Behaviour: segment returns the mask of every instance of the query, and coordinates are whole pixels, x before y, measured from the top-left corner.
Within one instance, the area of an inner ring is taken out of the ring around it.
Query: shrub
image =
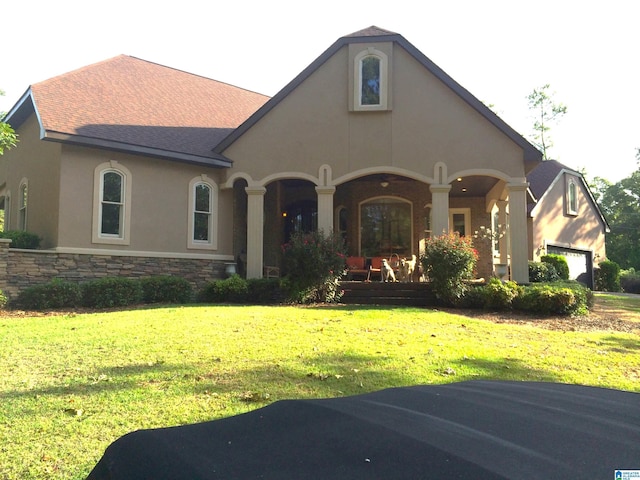
[[[216,280],[209,282],[201,291],[198,297],[200,302],[209,303],[247,303],[249,296],[248,281],[235,274],[224,280]]]
[[[0,308],[4,308],[7,304],[8,303],[8,299],[4,293],[0,289]]]
[[[595,288],[600,291],[617,292],[621,291],[621,285],[620,266],[616,262],[610,261],[602,261],[594,271],[595,283]]]
[[[29,232],[17,230],[9,230],[11,231],[0,232],[0,238],[7,238],[12,240],[9,248],[26,249],[35,249],[39,248],[41,239],[35,234]]]
[[[142,303],[143,299],[143,291],[141,281],[122,277],[106,277],[100,279],[92,280],[86,283],[82,284],[82,291],[83,305],[92,308],[106,308],[126,306],[135,304]]]
[[[477,260],[477,253],[473,246],[469,237],[462,237],[455,233],[450,233],[430,238],[426,243],[425,252],[421,259],[425,274],[432,283],[434,294],[439,301],[446,304],[459,304],[469,287],[466,281],[472,278]]]
[[[534,313],[549,315],[585,315],[593,304],[593,294],[588,288],[577,282],[553,282],[555,283],[538,284],[523,287],[522,291],[513,301],[514,309]]]
[[[317,302],[336,302],[340,300],[341,296],[339,285],[340,278],[346,273],[345,248],[344,241],[341,235],[334,233],[325,237],[322,231],[308,233],[297,232],[292,235],[290,241],[283,246],[283,271],[285,278],[283,285],[291,301],[304,303]]]
[[[35,285],[28,287],[21,292],[16,300],[16,304],[26,309],[37,310],[41,310],[65,308],[73,308],[79,306],[82,302],[82,291],[80,287],[77,283],[66,281],[59,279],[54,279],[45,284]]]
[[[280,284],[280,280],[276,278],[264,278],[260,279],[247,279],[248,291],[248,300],[250,303],[262,305],[268,305],[281,303],[284,299],[282,290]]]
[[[557,272],[561,280],[569,280],[569,269],[568,264],[566,259],[563,255],[555,254],[549,254],[541,256],[541,262],[546,263],[553,265]]]
[[[157,276],[145,277],[140,280],[143,292],[143,301],[146,303],[164,303],[183,304],[192,301],[192,287],[184,278],[167,275]]]
[[[620,275],[620,283],[621,287],[624,292],[632,293],[636,293],[640,294],[640,274],[636,273],[634,268],[630,268],[632,269],[622,271]]]
[[[480,288],[483,302],[483,307],[488,309],[505,310],[511,310],[514,299],[518,297],[522,290],[522,288],[512,281],[503,282],[493,276],[486,285]]]
[[[559,280],[560,278],[554,265],[550,263],[539,262],[535,262],[529,261],[528,267],[529,273],[529,281],[533,283],[544,282],[551,282]]]

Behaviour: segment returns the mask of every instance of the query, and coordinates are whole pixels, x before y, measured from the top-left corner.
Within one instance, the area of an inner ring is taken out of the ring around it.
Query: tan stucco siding
[[[430,177],[436,162],[445,162],[450,173],[471,169],[497,169],[512,177],[524,177],[523,150],[399,46],[394,46],[390,61],[390,111],[350,111],[350,100],[353,52],[371,47],[388,53],[391,43],[355,45],[343,48],[328,60],[223,153],[236,162],[228,174],[248,172],[255,181],[277,172],[294,171],[317,176],[319,167],[325,163],[331,165],[334,178],[365,168],[386,166],[406,169]]]
[[[6,184],[4,193],[11,193],[9,228],[13,230],[18,229],[18,212],[20,201],[20,194],[19,190],[21,181],[25,178],[28,184],[27,207],[27,231],[35,233],[41,237],[41,248],[48,248],[55,245],[57,237],[58,213],[58,202],[60,183],[59,160],[60,145],[53,142],[40,141],[39,123],[33,114],[26,122],[17,129],[19,142],[17,147],[7,151],[0,159],[4,166],[4,172]]]
[[[141,252],[211,254],[232,254],[232,197],[230,191],[218,191],[218,248],[214,250],[195,250],[187,248],[189,208],[189,181],[204,173],[215,182],[220,183],[220,170],[175,162],[72,146],[63,149],[60,232],[59,247],[74,248],[103,249]],[[114,160],[130,171],[132,185],[131,204],[130,245],[92,244],[92,227],[94,192],[94,171],[98,165]]]
[[[567,197],[566,192],[567,174],[564,174],[541,199],[533,212],[532,247],[535,260],[539,259],[539,253],[545,253],[539,248],[549,243],[570,248],[593,251],[601,259],[605,258],[605,241],[604,226],[600,217],[590,201],[588,194],[580,180],[576,178],[578,197],[578,210],[577,215],[568,215],[567,210]]]

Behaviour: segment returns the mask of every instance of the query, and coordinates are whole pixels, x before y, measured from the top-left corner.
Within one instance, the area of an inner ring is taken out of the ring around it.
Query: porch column
[[[500,234],[502,231],[502,236],[500,236],[498,241],[500,258],[499,263],[504,264],[508,264],[508,247],[507,218],[506,211],[507,201],[503,200],[497,201],[498,213],[498,223],[500,226],[500,230],[496,233]]]
[[[330,235],[333,230],[333,198],[336,188],[333,186],[316,186],[315,189],[317,193],[318,219],[318,230],[323,232],[325,236]]]
[[[526,193],[528,186],[527,182],[520,183],[510,183],[506,185],[509,193],[509,241],[511,249],[511,280],[521,283],[528,283],[528,251],[527,244],[528,240],[526,212]]]
[[[449,193],[452,188],[450,184],[433,184],[429,187],[432,194],[432,236],[438,236],[449,232]]]
[[[263,278],[263,248],[264,226],[264,196],[266,192],[266,187],[246,187],[247,199],[247,278]]]

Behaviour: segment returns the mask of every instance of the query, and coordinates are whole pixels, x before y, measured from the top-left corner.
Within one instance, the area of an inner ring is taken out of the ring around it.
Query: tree
[[[15,132],[11,126],[3,121],[0,121],[0,155],[4,154],[4,150],[16,146],[17,142],[17,136]],[[0,111],[0,119],[4,119],[5,113]],[[0,96],[4,96],[4,91],[0,90]]]
[[[552,123],[559,121],[561,117],[567,113],[567,107],[560,103],[555,103],[553,99],[553,94],[549,92],[550,84],[546,84],[539,88],[535,88],[532,93],[527,96],[528,104],[529,109],[533,112],[534,120],[532,142],[540,149],[543,154],[543,160],[549,160],[548,151],[553,145],[549,133]]]
[[[638,162],[638,169],[628,177],[612,185],[605,181],[598,184],[598,200],[602,210],[609,223],[611,231],[606,237],[607,258],[619,264],[623,269],[635,268],[636,270],[640,269],[640,148],[635,154]]]

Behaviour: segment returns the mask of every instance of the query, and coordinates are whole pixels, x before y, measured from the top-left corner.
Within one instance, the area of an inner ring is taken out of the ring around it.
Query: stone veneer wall
[[[55,278],[80,282],[98,278],[119,276],[134,278],[158,275],[172,275],[184,278],[191,283],[195,292],[203,287],[208,281],[225,278],[226,262],[215,260],[147,257],[106,255],[70,254],[36,250],[9,249],[10,240],[0,239],[0,289],[10,300],[16,298],[22,290],[32,285],[46,283]]]

